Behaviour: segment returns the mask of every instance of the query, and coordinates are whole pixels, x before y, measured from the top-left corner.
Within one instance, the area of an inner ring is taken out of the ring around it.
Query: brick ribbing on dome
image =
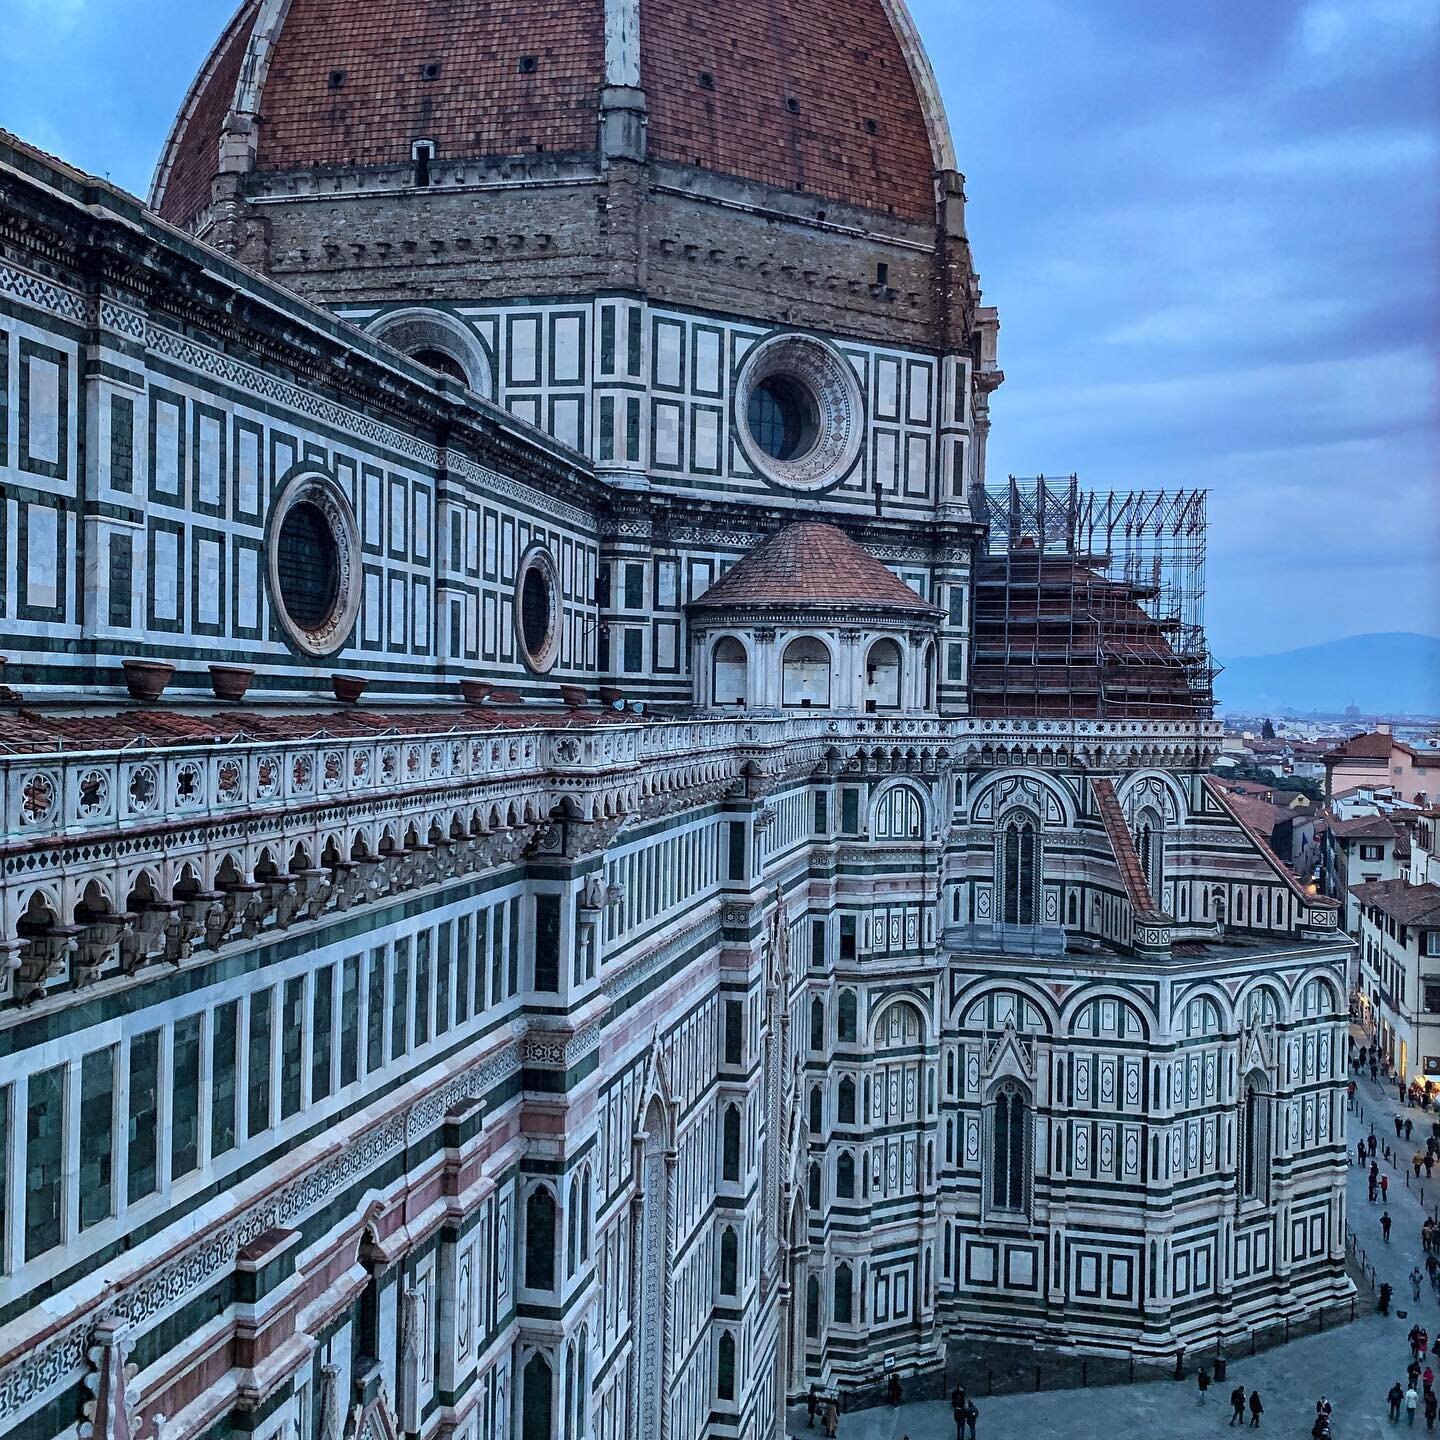
[[[649,110],[648,150],[651,156],[832,199],[922,222],[935,217],[934,160],[927,124],[902,47],[881,0],[747,0],[737,5],[704,4],[693,0],[643,0],[641,7],[641,77]],[[714,90],[701,87],[701,72],[713,77]],[[798,114],[786,109],[789,99],[798,103]],[[875,121],[876,134],[867,132],[866,119]]]
[[[478,159],[544,151],[585,155],[597,151],[600,97],[605,81],[604,0],[291,0],[272,49],[259,102],[255,165],[264,172],[408,164],[415,139],[435,140],[440,159]],[[696,0],[646,0],[641,6],[641,77],[649,105],[648,150],[654,157],[928,223],[935,218],[934,153],[921,97],[885,0],[741,0],[727,8]],[[258,7],[246,5],[213,54],[170,141],[159,209],[164,218],[185,225],[206,206],[224,119],[233,99]],[[524,56],[538,60],[532,74],[519,70]],[[701,71],[714,76],[714,90],[700,86]],[[433,80],[421,73],[429,63],[441,67]]]
[[[786,527],[745,555],[714,585],[688,607],[692,610],[740,608],[850,606],[911,612],[934,617],[942,612],[922,599],[899,578],[836,527],[818,522],[803,522]]]
[[[239,10],[209,58],[199,79],[176,128],[160,213],[166,219],[183,224],[209,205],[212,181],[217,169],[221,131],[234,97],[257,7],[256,3],[247,3]]]
[[[604,0],[366,0],[292,0],[264,85],[257,165],[261,170],[408,163],[414,140],[434,139],[440,157],[476,157],[545,151],[590,151],[595,149],[600,88],[604,81]],[[519,70],[524,55],[538,58],[533,74]],[[441,66],[436,80],[421,77],[426,63]],[[345,70],[343,85],[330,89],[330,74]]]

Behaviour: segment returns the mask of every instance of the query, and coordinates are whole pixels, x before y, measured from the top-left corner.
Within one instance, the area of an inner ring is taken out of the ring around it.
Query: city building
[[[1440,1088],[1440,886],[1429,883],[1414,885],[1403,877],[1361,884],[1351,893],[1359,911],[1360,971],[1364,1005],[1362,1012],[1381,1054],[1401,1081],[1422,1080]]]
[[[1323,758],[1327,796],[1334,796],[1358,786],[1390,786],[1403,801],[1420,806],[1433,805],[1440,797],[1440,751],[1420,748],[1394,737],[1389,723],[1381,722],[1374,731],[1353,736],[1326,752]]]
[[[947,1361],[1008,1344],[1164,1365],[1345,1298],[1347,938],[1207,773],[1220,748],[1203,627],[1204,496],[1089,494],[1073,478],[984,485],[999,324],[974,271],[955,150],[931,71],[902,0],[707,7],[685,0],[458,7],[394,0],[244,0],[184,102],[146,205],[11,138],[0,141],[0,464],[4,545],[0,1061],[0,1434],[181,1439],[769,1437],[811,1383],[863,1403],[893,1374],[934,1389]]]
[[[1329,822],[1326,833],[1326,891],[1341,902],[1342,918],[1348,933],[1359,935],[1359,909],[1354,893],[1358,886],[1400,878],[1401,867],[1398,853],[1402,832],[1400,827],[1384,814],[1374,813]]]

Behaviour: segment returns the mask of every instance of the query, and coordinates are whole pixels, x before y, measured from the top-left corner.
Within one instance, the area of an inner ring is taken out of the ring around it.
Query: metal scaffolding
[[[1210,716],[1215,671],[1203,633],[1206,497],[1203,491],[1105,493],[1082,491],[1075,475],[1060,479],[1016,479],[976,496],[975,507],[989,534],[974,573],[974,645],[970,675],[973,712],[982,716],[1190,719]]]

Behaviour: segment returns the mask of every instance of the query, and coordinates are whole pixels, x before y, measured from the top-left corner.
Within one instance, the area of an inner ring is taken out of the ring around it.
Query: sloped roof
[[[1394,839],[1397,833],[1395,826],[1386,816],[1376,814],[1359,816],[1348,820],[1337,820],[1332,823],[1331,830],[1336,837],[1342,839]]]
[[[845,606],[907,612],[928,617],[939,616],[940,610],[922,599],[887,568],[835,526],[819,522],[800,522],[783,528],[740,559],[718,582],[687,607],[691,610],[745,608]]]
[[[1403,878],[1365,883],[1354,887],[1349,894],[1361,904],[1374,906],[1400,924],[1440,925],[1440,886],[1430,884],[1412,885]]]
[[[1150,893],[1142,864],[1137,853],[1112,783],[1108,778],[1096,778],[1091,783],[1101,818],[1122,880],[1133,909],[1138,916],[1148,916],[1160,913],[1158,907]]]

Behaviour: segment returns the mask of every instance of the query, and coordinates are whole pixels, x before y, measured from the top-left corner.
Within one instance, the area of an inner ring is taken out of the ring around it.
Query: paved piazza
[[[1383,1205],[1367,1203],[1364,1171],[1351,1166],[1348,1191],[1350,1222],[1379,1282],[1390,1281],[1397,1295],[1389,1318],[1370,1312],[1352,1324],[1231,1362],[1225,1384],[1212,1386],[1206,1406],[1198,1406],[1194,1365],[1187,1364],[1186,1380],[975,1399],[980,1412],[976,1440],[1024,1440],[1061,1435],[1079,1440],[1181,1440],[1216,1435],[1229,1429],[1229,1392],[1239,1383],[1260,1389],[1265,1410],[1260,1429],[1273,1435],[1309,1437],[1317,1397],[1325,1393],[1334,1407],[1332,1424],[1335,1440],[1363,1440],[1410,1431],[1403,1418],[1397,1427],[1388,1422],[1385,1394],[1396,1379],[1404,1383],[1407,1354],[1406,1334],[1417,1316],[1433,1337],[1440,1324],[1440,1309],[1427,1283],[1418,1306],[1410,1304],[1407,1275],[1424,1258],[1418,1234],[1423,1214],[1416,1189],[1406,1187],[1400,1169],[1391,1169],[1390,1213],[1394,1222],[1390,1246],[1383,1244],[1379,1221]],[[839,1440],[950,1440],[956,1432],[947,1401],[877,1408],[840,1417]],[[1380,1145],[1393,1136],[1394,1093],[1365,1079],[1356,1098],[1363,1113],[1349,1118],[1351,1136],[1367,1133],[1372,1122]],[[820,1428],[807,1432],[803,1408],[791,1407],[789,1433],[820,1435]],[[1417,1138],[1433,1119],[1411,1106],[1401,1112],[1414,1118]],[[1439,1173],[1425,1192],[1432,1214],[1440,1191]],[[1418,1413],[1414,1433],[1425,1434],[1423,1413]]]

